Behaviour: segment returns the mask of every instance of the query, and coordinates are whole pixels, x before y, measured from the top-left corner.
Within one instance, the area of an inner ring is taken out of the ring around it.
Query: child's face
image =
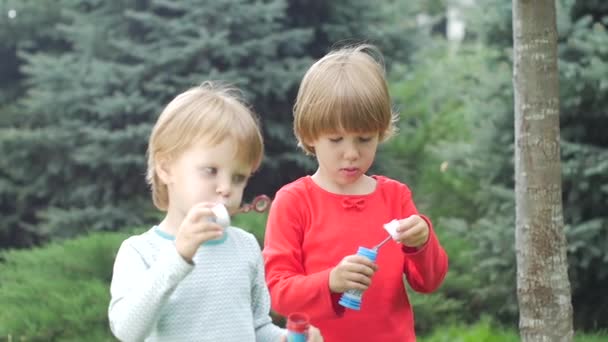
[[[244,189],[252,170],[252,166],[236,159],[236,145],[231,139],[227,139],[214,147],[207,144],[195,144],[187,149],[175,160],[166,167],[167,173],[167,182],[169,193],[169,210],[177,210],[184,217],[192,206],[201,202],[214,203],[222,203],[227,207],[230,213],[234,213],[240,206]]]
[[[369,133],[352,133],[341,132],[333,134],[324,134],[310,144],[314,149],[319,165],[318,175],[324,180],[344,190],[346,190],[368,171],[374,161],[375,155],[379,141],[379,135],[377,132]]]

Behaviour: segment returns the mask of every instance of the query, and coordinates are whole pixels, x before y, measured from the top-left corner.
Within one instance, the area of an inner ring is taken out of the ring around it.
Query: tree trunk
[[[561,172],[559,134],[559,88],[557,62],[557,36],[555,0],[513,0],[514,69],[513,76],[515,111],[515,171],[516,217],[517,291],[520,317],[519,326],[522,341],[573,341],[571,291],[567,271],[566,240],[564,235],[561,190]]]

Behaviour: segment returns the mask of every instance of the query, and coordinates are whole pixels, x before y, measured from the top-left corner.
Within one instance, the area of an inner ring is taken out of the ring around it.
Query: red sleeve
[[[338,317],[341,311],[337,304],[338,296],[330,294],[329,285],[329,269],[307,275],[303,265],[303,255],[302,244],[308,220],[301,209],[303,205],[302,200],[287,191],[279,191],[273,201],[267,222],[263,253],[265,264],[266,281],[268,285],[273,309],[284,316],[294,312],[306,312],[312,320]]]
[[[405,186],[404,214],[404,218],[414,215],[420,215],[426,222],[429,228],[429,236],[427,242],[419,249],[403,246],[404,256],[404,273],[412,289],[421,293],[429,293],[435,291],[441,284],[447,273],[448,267],[448,258],[435,233],[431,222],[427,217],[419,214],[416,208],[409,189]]]

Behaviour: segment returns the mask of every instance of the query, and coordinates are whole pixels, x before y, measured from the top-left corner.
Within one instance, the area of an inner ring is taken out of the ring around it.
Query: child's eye
[[[206,175],[212,176],[216,175],[218,171],[217,168],[213,167],[204,167],[203,169],[202,167],[202,172]]]
[[[340,142],[342,139],[342,137],[332,137],[328,139],[330,140],[330,141],[334,143]]]
[[[364,143],[369,142],[374,138],[370,137],[359,137],[359,141]]]
[[[247,181],[248,177],[247,176],[242,174],[238,174],[233,176],[233,182],[236,184],[241,184]]]

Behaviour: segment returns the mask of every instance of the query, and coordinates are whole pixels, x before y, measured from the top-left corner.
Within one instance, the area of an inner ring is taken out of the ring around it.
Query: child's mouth
[[[339,170],[347,176],[350,177],[357,175],[359,170],[357,169],[359,168],[343,168]]]

